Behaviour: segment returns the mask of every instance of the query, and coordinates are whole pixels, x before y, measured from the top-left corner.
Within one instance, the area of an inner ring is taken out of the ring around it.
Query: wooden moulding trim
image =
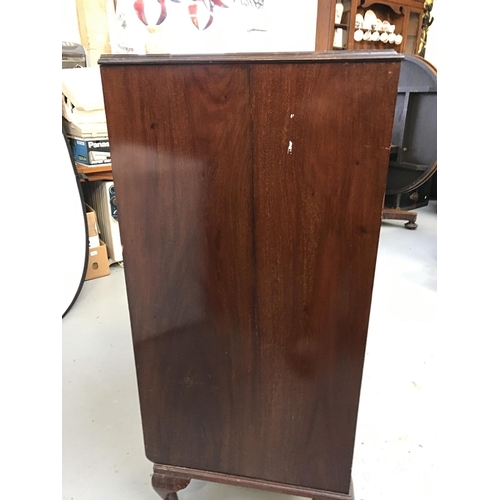
[[[423,10],[424,0],[398,0],[394,1],[386,0],[363,0],[359,6],[364,9],[368,8],[375,4],[381,5],[389,7],[397,14],[401,14],[404,7],[409,7]]]
[[[154,472],[177,478],[193,479],[257,489],[311,498],[318,500],[354,500],[352,481],[349,494],[336,493],[312,488],[291,485],[264,480],[249,478],[214,472],[198,470],[174,466],[154,464]]]
[[[337,62],[364,61],[368,62],[377,61],[383,62],[403,59],[402,55],[392,50],[352,51],[305,52],[293,53],[275,53],[231,54],[191,55],[145,54],[147,55],[125,54],[118,55],[112,54],[103,54],[98,62],[101,66],[116,65],[152,65],[175,64],[240,63],[282,63],[301,62],[310,63],[328,61]]]

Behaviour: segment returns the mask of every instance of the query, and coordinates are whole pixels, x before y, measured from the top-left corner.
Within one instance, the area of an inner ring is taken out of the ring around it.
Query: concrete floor
[[[432,201],[429,206],[418,210],[418,230],[405,230],[401,221],[390,221],[382,223],[356,440],[353,469],[356,500],[432,500],[436,498],[436,472],[435,468],[436,416],[435,360],[437,325],[436,241],[437,229],[437,203]],[[63,500],[154,500],[159,498],[150,487],[152,464],[144,457],[141,426],[123,269],[113,264],[110,276],[86,282],[76,303],[63,321]],[[189,487],[178,495],[180,500],[291,500],[295,497],[235,487],[192,481]]]

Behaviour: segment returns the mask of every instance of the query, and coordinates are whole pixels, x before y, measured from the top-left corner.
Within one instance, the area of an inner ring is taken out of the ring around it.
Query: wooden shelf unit
[[[398,1],[386,0],[342,0],[344,7],[341,23],[335,24],[335,6],[338,0],[319,0],[317,18],[316,51],[343,50],[332,46],[335,30],[339,28],[346,30],[347,34],[347,39],[343,49],[354,50],[384,50],[391,49],[401,53],[417,54],[421,32],[424,0],[402,0]],[[381,42],[364,41],[356,42],[354,38],[356,14],[360,12],[363,16],[368,9],[373,10],[377,17],[383,21],[386,20],[396,26],[395,33],[402,35],[404,41],[399,45]]]

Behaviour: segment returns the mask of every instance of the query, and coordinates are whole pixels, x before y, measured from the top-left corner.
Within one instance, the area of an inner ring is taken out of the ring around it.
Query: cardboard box
[[[100,232],[97,220],[97,215],[93,208],[86,204],[86,208],[87,224],[89,236],[89,249],[95,248],[100,246],[99,234]]]
[[[111,164],[111,159],[109,141],[107,137],[95,138],[83,138],[71,136],[68,135],[68,138],[74,159],[78,162],[88,166],[94,166],[107,164]]]
[[[96,248],[89,248],[89,254],[88,265],[85,280],[89,280],[109,275],[110,274],[110,270],[108,261],[108,257],[106,245],[100,239],[100,245]]]

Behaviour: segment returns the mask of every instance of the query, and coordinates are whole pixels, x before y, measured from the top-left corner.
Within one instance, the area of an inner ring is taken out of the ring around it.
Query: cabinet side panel
[[[154,462],[338,492],[348,492],[361,376],[400,63],[291,63],[102,67],[103,84],[124,253],[126,277],[147,457]]]
[[[240,452],[252,438],[252,394],[256,346],[254,319],[253,240],[252,236],[251,113],[249,100],[248,69],[245,65],[106,66],[101,69],[124,256],[125,272],[147,458],[158,463],[224,472],[233,471],[241,473],[244,457]]]
[[[262,461],[263,477],[281,482],[345,493],[349,490],[356,422],[384,192],[386,180],[395,102],[399,75],[399,63],[382,63],[253,65],[251,74],[253,129],[255,232],[259,358],[261,377],[261,439],[267,449]]]

